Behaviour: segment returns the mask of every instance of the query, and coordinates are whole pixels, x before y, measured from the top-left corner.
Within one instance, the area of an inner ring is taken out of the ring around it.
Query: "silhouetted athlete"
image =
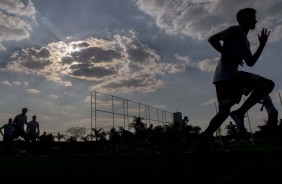
[[[264,111],[262,110],[265,109],[267,113],[268,117],[268,119],[266,123],[267,127],[267,130],[270,132],[266,135],[268,135],[268,139],[271,141],[276,141],[277,137],[279,137],[279,134],[281,134],[280,130],[279,132],[278,121],[278,111],[274,105],[272,100],[270,96],[271,95],[268,95],[262,99],[259,103],[263,104],[262,105],[260,109],[260,111]]]
[[[36,122],[36,115],[33,115],[32,119],[33,120],[27,123],[27,127],[26,130],[29,141],[34,142],[36,142],[36,139],[39,138],[40,132],[39,124],[37,120]]]
[[[263,111],[263,109],[266,109],[266,111],[268,115],[267,125],[268,124],[270,126],[276,127],[278,124],[278,111],[274,105],[272,100],[270,96],[268,95],[262,99],[259,103],[263,104],[262,105],[260,111]]]
[[[3,137],[3,141],[5,142],[9,142],[9,143],[13,141],[13,136],[14,126],[12,124],[12,120],[13,122],[12,118],[9,118],[8,123],[4,124],[1,128],[0,126],[0,132]],[[3,132],[2,133],[2,128],[5,131]]]
[[[254,29],[257,22],[256,17],[256,10],[251,8],[246,8],[238,11],[236,17],[239,25],[232,26],[212,36],[208,40],[209,42],[221,55],[214,74],[213,83],[215,85],[217,96],[219,109],[217,113],[211,120],[205,131],[200,135],[200,139],[195,143],[195,148],[199,150],[204,150],[208,149],[209,141],[213,136],[213,134],[227,118],[230,115],[238,127],[241,133],[248,133],[244,125],[244,115],[249,109],[272,91],[275,85],[273,81],[258,75],[238,70],[239,65],[243,66],[244,63],[250,67],[254,66],[261,54],[267,42],[270,32],[265,28],[263,28],[260,34],[258,34],[259,45],[256,51],[252,55],[250,48],[250,43],[248,40],[247,35],[249,31]],[[249,96],[239,109],[230,113],[231,107],[235,104],[239,103],[243,94]]]
[[[13,136],[14,126],[12,124],[12,120],[13,122],[12,118],[9,118],[8,123],[4,124],[1,128],[0,126],[0,132],[3,137],[4,147],[4,153],[9,155],[10,154],[12,153],[12,148]],[[4,132],[1,131],[4,130]]]
[[[180,123],[179,130],[179,138],[181,143],[185,143],[186,142],[185,129],[186,126],[189,121],[189,118],[186,116],[185,116]]]
[[[22,113],[15,116],[15,117],[12,124],[13,124],[15,128],[13,132],[13,136],[15,140],[16,139],[21,136],[25,141],[28,141],[27,135],[25,130],[24,127],[26,124],[27,126],[27,118],[26,114],[28,111],[28,109],[26,108],[22,108]]]

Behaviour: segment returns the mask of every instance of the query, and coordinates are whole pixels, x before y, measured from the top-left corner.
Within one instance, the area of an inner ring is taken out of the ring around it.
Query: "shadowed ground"
[[[120,181],[157,181],[161,182],[168,181],[172,179],[178,181],[182,180],[186,183],[202,183],[206,182],[217,183],[244,183],[249,182],[253,183],[262,182],[268,183],[281,182],[282,158],[282,149],[281,145],[261,144],[256,145],[244,145],[228,147],[214,147],[209,153],[200,153],[192,152],[191,149],[180,147],[173,147],[158,149],[148,149],[127,151],[107,152],[97,152],[92,154],[79,152],[67,154],[45,155],[23,155],[4,157],[0,157],[0,172],[2,176],[10,177],[13,181],[22,179],[24,181],[27,176],[32,177],[34,183],[50,183],[58,181],[77,183],[98,180],[109,181],[113,180],[117,182]]]

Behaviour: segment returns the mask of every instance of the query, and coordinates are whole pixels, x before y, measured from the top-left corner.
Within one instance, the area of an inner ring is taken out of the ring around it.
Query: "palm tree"
[[[97,128],[92,128],[93,133],[94,131],[94,136],[96,140],[97,142],[99,138],[101,138],[103,132],[103,128],[95,129]]]
[[[157,146],[161,146],[163,144],[164,132],[164,127],[160,125],[153,127],[152,140],[151,138],[152,144],[153,144]]]
[[[59,143],[61,139],[65,139],[65,135],[63,134],[58,133],[55,137],[55,139],[56,137]]]
[[[197,126],[193,126],[192,133],[192,134],[197,135],[199,135],[200,134],[202,130],[201,127]]]
[[[118,132],[120,135],[121,141],[124,146],[128,147],[133,145],[134,138],[134,134],[128,130],[125,130],[124,127],[120,126],[118,128]]]
[[[146,137],[146,124],[141,120],[145,119],[140,117],[134,116],[133,122],[129,124],[129,128],[134,128],[135,132],[135,138],[137,142],[141,142],[145,141]]]
[[[143,122],[141,121],[145,119],[140,117],[134,116],[133,118],[133,122],[129,124],[130,129],[131,128],[134,128],[135,132],[142,130],[145,130],[146,128],[146,124]]]
[[[170,123],[166,123],[163,127],[163,140],[165,144],[172,144],[176,143],[178,139],[176,129],[175,131],[174,125]]]

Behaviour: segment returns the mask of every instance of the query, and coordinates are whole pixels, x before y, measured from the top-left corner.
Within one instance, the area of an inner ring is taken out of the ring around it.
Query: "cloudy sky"
[[[235,16],[239,9],[249,7],[257,9],[257,28],[249,33],[249,39],[252,45],[251,49],[255,50],[258,44],[257,35],[264,26],[271,31],[268,43],[258,63],[252,68],[245,66],[239,69],[262,75],[273,80],[276,84],[271,96],[280,113],[281,105],[278,94],[282,92],[281,76],[282,40],[282,4],[281,0],[180,0],[47,0],[0,0],[0,7],[0,103],[0,115],[1,125],[7,122],[8,118],[13,117],[21,112],[22,107],[28,107],[28,121],[33,114],[37,115],[42,131],[52,132],[59,131],[64,131],[71,127],[81,126],[90,127],[91,118],[90,91],[96,91],[135,101],[172,112],[179,111],[188,116],[191,124],[205,129],[216,111],[215,103],[216,99],[215,89],[212,83],[213,72],[220,55],[206,42],[209,36],[229,26],[237,24]],[[248,113],[253,131],[259,125],[263,124],[266,117],[266,111],[259,112],[260,105],[255,105]],[[227,119],[222,128],[231,120]]]

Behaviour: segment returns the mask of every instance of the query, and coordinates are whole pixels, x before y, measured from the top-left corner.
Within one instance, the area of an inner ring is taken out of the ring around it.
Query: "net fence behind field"
[[[130,123],[132,123],[135,117],[141,117],[148,128],[151,123],[154,126],[165,125],[173,122],[173,113],[165,110],[138,102],[123,98],[103,93],[95,91],[91,91],[91,129],[93,128],[97,129],[102,128],[108,130],[114,127],[122,127],[127,130],[130,130]]]

